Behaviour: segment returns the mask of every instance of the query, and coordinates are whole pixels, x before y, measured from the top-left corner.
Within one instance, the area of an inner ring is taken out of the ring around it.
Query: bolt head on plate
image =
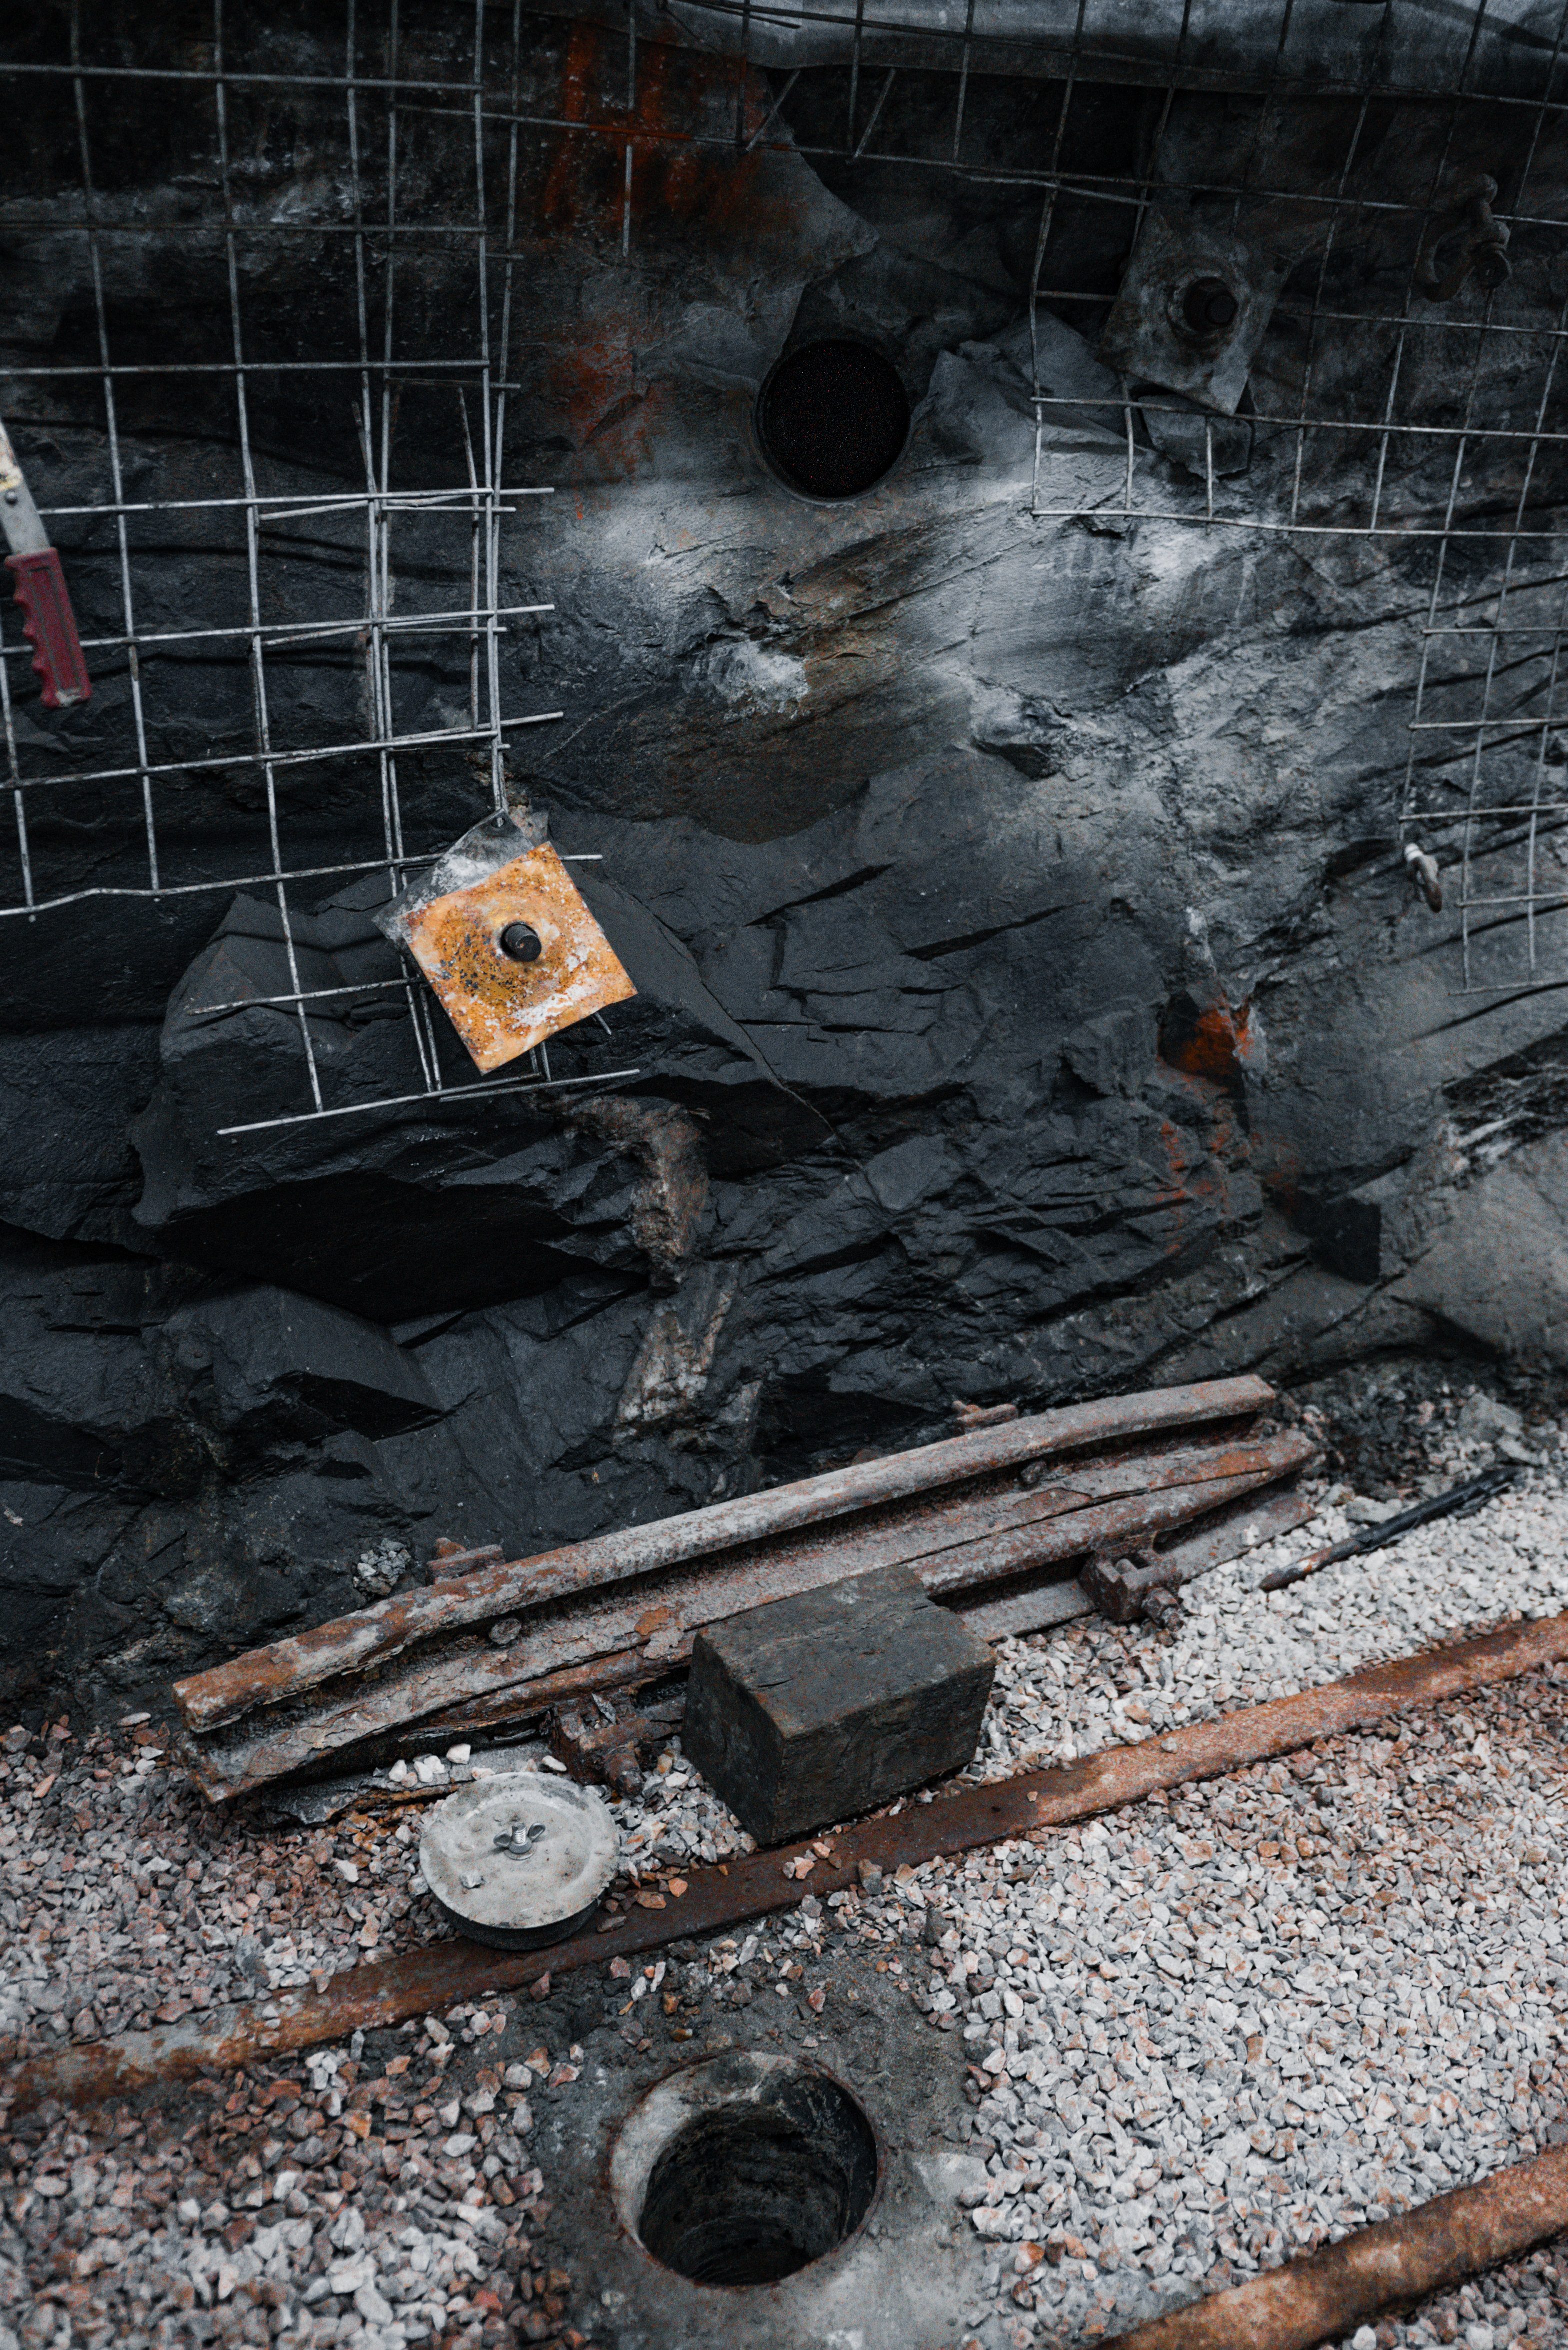
[[[1256,250],[1229,230],[1195,217],[1151,213],[1144,222],[1097,348],[1100,362],[1136,382],[1156,385],[1218,415],[1235,415],[1286,273],[1285,259],[1261,241]]]
[[[1232,328],[1241,307],[1236,295],[1223,278],[1205,274],[1172,289],[1171,316],[1179,329],[1199,342],[1214,343]]]
[[[538,933],[530,924],[519,920],[508,924],[500,933],[499,943],[502,951],[509,960],[520,963],[537,962],[543,951],[543,942]]]
[[[451,892],[412,905],[398,915],[389,931],[418,962],[478,1068],[489,1074],[566,1028],[637,992],[558,856],[546,842]]]

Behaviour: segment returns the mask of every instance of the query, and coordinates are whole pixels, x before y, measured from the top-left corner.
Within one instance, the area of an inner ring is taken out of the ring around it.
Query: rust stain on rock
[[[738,82],[736,63],[657,42],[639,41],[635,109],[626,106],[627,50],[622,34],[581,22],[573,28],[562,68],[558,119],[565,126],[558,133],[539,203],[539,225],[555,234],[580,229],[619,244],[625,197],[625,151],[632,147],[634,224],[694,229],[716,242],[731,232],[748,231],[769,151],[744,152],[743,137],[763,126],[767,100],[764,78],[748,67]],[[741,152],[733,145],[738,100],[742,137]]]
[[[1257,1040],[1252,1030],[1250,1003],[1234,1009],[1222,999],[1201,1010],[1189,998],[1179,996],[1168,1011],[1160,1036],[1160,1055],[1168,1066],[1231,1088],[1238,1087],[1245,1068],[1257,1058]]]
[[[711,254],[721,285],[728,284],[734,253],[743,249],[753,270],[789,268],[818,190],[783,131],[747,152],[744,140],[765,125],[771,98],[765,78],[751,68],[639,36],[634,108],[627,105],[628,53],[624,35],[603,26],[577,23],[561,55],[556,120],[535,184],[535,228],[542,256],[571,238],[617,265],[574,322],[573,333],[553,340],[540,360],[552,427],[568,437],[590,480],[628,479],[651,460],[658,437],[680,412],[678,388],[638,375],[639,356],[659,344],[666,300],[640,265],[645,252],[680,252],[685,268]],[[620,266],[630,161],[628,268]]]

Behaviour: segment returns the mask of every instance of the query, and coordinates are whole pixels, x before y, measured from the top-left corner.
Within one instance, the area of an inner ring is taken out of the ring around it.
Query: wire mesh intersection
[[[213,1],[210,49],[198,63],[101,56],[77,0],[66,52],[16,62],[29,100],[70,108],[94,296],[93,349],[7,370],[39,413],[96,397],[106,463],[101,497],[51,517],[109,550],[117,610],[85,643],[117,699],[129,755],[66,764],[31,742],[15,632],[0,671],[16,842],[0,880],[0,919],[41,919],[89,898],[265,889],[278,910],[290,983],[267,1001],[296,1022],[313,1117],[327,1114],[309,1005],[294,938],[300,888],[381,871],[392,883],[445,843],[409,837],[402,780],[411,760],[444,760],[505,806],[508,744],[561,712],[509,706],[500,656],[508,630],[550,608],[504,600],[501,523],[545,491],[505,478],[522,172],[545,150],[584,140],[613,161],[628,265],[649,166],[673,146],[799,154],[839,188],[918,172],[1037,210],[1028,292],[1032,513],[1040,517],[1368,544],[1388,551],[1422,582],[1399,830],[1454,868],[1462,985],[1481,990],[1560,983],[1568,974],[1568,878],[1557,851],[1568,800],[1557,710],[1564,614],[1558,477],[1568,439],[1556,397],[1568,293],[1550,263],[1568,225],[1563,19],[1533,54],[1534,90],[1483,88],[1476,76],[1489,7],[1477,0],[1451,90],[1398,88],[1384,79],[1303,88],[1292,42],[1296,0],[1280,0],[1272,67],[1212,98],[1195,33],[1201,0],[1172,11],[1163,69],[1130,68],[1106,11],[1083,1],[1031,87],[1026,136],[1007,111],[1017,97],[970,4],[943,26],[872,16],[862,0],[788,12],[742,0],[680,0],[681,34],[728,53],[733,122],[642,103],[660,19],[629,10],[618,74],[568,107],[530,69],[537,20],[474,3],[466,78],[405,56],[397,0],[367,21],[345,0],[341,73],[289,73]],[[1168,206],[1197,206],[1280,255],[1285,276],[1242,411],[1251,462],[1235,473],[1216,458],[1218,419],[1200,416],[1191,465],[1166,463],[1158,438],[1189,406],[1125,375],[1103,391],[1056,389],[1049,356],[1053,319],[1096,338],[1146,221]],[[94,177],[108,109],[128,77],[162,83],[216,179],[190,220],[158,224],[214,253],[225,296],[223,347],[176,364],[127,348],[106,296],[106,246],[150,224]],[[140,497],[127,472],[122,410],[143,380],[175,364],[196,399],[225,401],[234,473],[201,496]],[[330,351],[287,344],[251,294],[258,257],[304,235],[341,255],[343,334]],[[271,217],[251,194],[244,157],[279,98],[310,108],[343,199],[302,219]],[[1502,183],[1493,213],[1521,262],[1505,283],[1436,303],[1422,289],[1463,176],[1486,164]],[[244,684],[248,739],[189,751],[161,728],[159,680],[196,661]],[[357,483],[283,462],[254,423],[282,380],[309,387],[357,452]],[[164,625],[161,561],[182,529],[224,556],[235,608],[193,625]],[[140,834],[145,879],[93,881],[57,814],[96,798]],[[405,168],[411,140],[435,126],[467,143],[470,216],[421,209]],[[462,252],[468,348],[437,348],[408,295],[421,255]],[[361,806],[363,856],[310,854],[314,804],[325,786]],[[429,1091],[454,1087],[421,985],[400,982]],[[354,608],[306,612],[297,582],[306,557],[355,579]],[[767,68],[754,62],[772,36],[805,27],[839,44],[832,60]],[[432,713],[428,662],[465,662],[461,693]],[[1129,123],[1118,169],[1096,111],[1111,88]],[[1091,415],[1105,445],[1063,457],[1058,422]],[[418,410],[418,464],[399,469],[400,419]]]

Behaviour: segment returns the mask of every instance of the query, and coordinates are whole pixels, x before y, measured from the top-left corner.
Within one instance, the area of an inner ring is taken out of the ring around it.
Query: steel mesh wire
[[[107,468],[102,498],[51,513],[52,525],[113,530],[119,623],[83,639],[89,661],[123,677],[131,758],[66,766],[30,749],[18,690],[28,656],[7,616],[0,686],[15,831],[14,858],[0,878],[0,919],[52,920],[82,900],[266,889],[276,905],[290,985],[266,1001],[296,1021],[308,1097],[300,1120],[345,1114],[323,1096],[310,1003],[295,945],[301,888],[382,870],[397,884],[433,849],[408,840],[400,764],[433,754],[467,761],[497,812],[506,806],[508,742],[564,714],[510,704],[501,650],[509,625],[552,608],[504,601],[501,522],[548,492],[505,480],[509,364],[518,326],[519,185],[525,140],[591,140],[618,160],[622,257],[633,262],[640,162],[672,140],[745,156],[771,144],[827,172],[934,173],[1039,202],[1029,294],[1033,516],[1393,545],[1428,565],[1425,619],[1412,629],[1408,747],[1399,826],[1455,868],[1459,983],[1469,990],[1556,984],[1568,977],[1568,873],[1556,854],[1568,804],[1557,708],[1568,598],[1552,468],[1568,438],[1555,402],[1568,300],[1548,318],[1515,282],[1438,305],[1421,294],[1417,269],[1448,220],[1457,160],[1501,139],[1512,166],[1497,219],[1517,241],[1568,227],[1535,192],[1542,148],[1562,131],[1564,14],[1532,99],[1466,88],[1488,1],[1476,0],[1466,61],[1450,93],[1398,96],[1419,118],[1420,185],[1394,187],[1365,168],[1371,134],[1392,101],[1387,88],[1286,88],[1282,76],[1294,0],[1282,0],[1272,70],[1229,95],[1222,143],[1192,109],[1206,78],[1188,56],[1194,0],[1173,14],[1167,70],[1137,160],[1119,172],[1073,142],[1085,94],[1125,74],[1125,59],[1088,28],[1087,0],[1040,91],[1033,152],[999,151],[984,120],[989,52],[974,16],[921,37],[935,64],[874,63],[864,3],[805,13],[849,36],[848,60],[763,74],[751,49],[769,14],[742,0],[684,0],[684,23],[709,18],[734,37],[733,127],[676,126],[639,109],[639,27],[628,14],[624,90],[574,114],[535,103],[526,67],[535,24],[515,2],[499,34],[475,0],[466,80],[403,65],[397,0],[369,23],[345,0],[341,75],[290,74],[234,41],[224,0],[214,0],[209,57],[197,64],[104,58],[76,0],[65,53],[5,68],[27,92],[68,99],[80,164],[75,234],[90,261],[96,351],[6,369],[34,397],[96,391]],[[1085,240],[1129,253],[1152,209],[1174,197],[1224,210],[1240,234],[1260,213],[1304,224],[1247,406],[1255,460],[1240,480],[1217,471],[1212,420],[1200,475],[1179,486],[1149,442],[1162,398],[1127,380],[1098,407],[1108,446],[1091,465],[1059,456],[1053,421],[1086,400],[1054,391],[1042,353],[1044,317],[1096,328],[1115,288],[1072,265]],[[104,109],[128,78],[144,79],[216,140],[217,199],[192,225],[221,246],[227,315],[223,355],[168,362],[118,348],[103,258],[109,239],[148,234],[147,212],[100,193],[93,161]],[[120,408],[141,379],[171,373],[226,399],[238,477],[212,495],[142,500],[128,476]],[[279,94],[332,111],[349,217],[262,218],[244,192],[235,123]],[[325,355],[253,332],[247,275],[257,256],[303,234],[351,255],[345,349]],[[281,378],[351,407],[363,484],[308,490],[256,450],[252,409]],[[223,531],[244,589],[239,608],[194,629],[148,626],[151,548],[188,516]],[[136,806],[146,879],[99,884],[36,852],[29,811],[106,792]],[[239,653],[248,672],[252,740],[244,749],[160,750],[160,665],[230,662]],[[405,197],[400,141],[412,120],[470,130],[471,218],[421,216]],[[462,355],[441,350],[400,299],[410,255],[462,250],[472,335]],[[298,854],[302,798],[321,776],[354,779],[365,854],[327,863]],[[406,677],[433,645],[467,647],[467,709],[438,728],[407,723]],[[291,555],[306,535],[358,582],[339,617],[289,618]],[[400,983],[426,1094],[495,1092],[452,1068],[422,982]],[[394,467],[399,401],[414,393],[447,421],[428,478],[400,483]],[[242,794],[251,823],[192,858],[189,808],[217,782]],[[359,676],[359,728],[302,716],[298,682],[323,671]],[[1338,150],[1305,178],[1293,164],[1292,109],[1314,103]],[[1401,300],[1339,265],[1373,237],[1400,259]],[[393,583],[410,569],[434,583],[426,609],[393,609]],[[934,130],[933,88],[951,115]],[[520,1083],[548,1081],[542,1055]]]

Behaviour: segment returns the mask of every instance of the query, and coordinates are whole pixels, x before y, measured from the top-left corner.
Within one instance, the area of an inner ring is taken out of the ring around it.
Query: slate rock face
[[[418,1362],[379,1326],[277,1288],[236,1288],[173,1263],[12,1238],[0,1254],[5,1368],[0,1383],[0,1480],[5,1493],[0,1576],[10,1635],[8,1693],[25,1698],[79,1669],[104,1642],[133,1652],[132,1677],[192,1653],[185,1634],[230,1646],[297,1615],[307,1601],[310,1566],[333,1576],[347,1603],[350,1571],[364,1544],[407,1516],[374,1441],[437,1425],[445,1410]],[[146,1610],[153,1596],[163,1624],[147,1638]]]
[[[326,1109],[389,1098],[419,1112],[427,1087],[408,1012],[402,962],[369,919],[389,894],[385,882],[360,884],[292,924],[296,990],[276,908],[241,898],[172,996],[163,1035],[160,1079],[133,1134],[147,1178],[133,1217],[148,1242],[234,1271],[286,1273],[301,1285],[393,1323],[551,1287],[581,1260],[639,1282],[667,1271],[691,1245],[688,1230],[645,1248],[638,1236],[675,1134],[702,1121],[682,1225],[701,1222],[709,1172],[739,1177],[763,1170],[829,1136],[827,1122],[777,1078],[754,1042],[708,989],[688,948],[624,887],[588,878],[592,904],[639,992],[614,1012],[608,1059],[596,1023],[567,1033],[551,1048],[554,1073],[566,1081],[607,1066],[652,1070],[663,1117],[620,1115],[565,1091],[401,1116],[380,1111],[319,1124],[265,1125],[296,1116],[308,1082],[303,1024],[292,1006],[253,1001],[309,991],[308,1041]],[[461,1049],[432,1004],[433,1040],[450,1076],[462,1081]]]
[[[279,1440],[318,1440],[350,1429],[369,1438],[400,1434],[440,1417],[440,1406],[418,1366],[381,1328],[314,1300],[278,1290],[252,1289],[236,1297],[213,1296],[176,1311],[162,1326],[159,1355],[188,1412],[219,1432],[254,1445]]]
[[[508,786],[550,826],[639,993],[551,1043],[558,1079],[633,1072],[607,1089],[426,1100],[404,970],[371,916],[387,896],[383,775],[373,752],[276,769],[271,802],[256,764],[254,680],[232,642],[198,657],[186,634],[244,625],[250,576],[232,380],[153,373],[125,378],[118,417],[124,500],[172,510],[130,525],[144,643],[96,655],[94,701],[45,713],[13,660],[13,712],[24,773],[119,765],[125,789],[33,795],[31,871],[57,911],[0,923],[0,1700],[121,1705],[177,1671],[355,1603],[365,1558],[401,1544],[416,1562],[443,1535],[518,1555],[947,1430],[954,1399],[1038,1403],[1252,1366],[1290,1373],[1454,1333],[1557,1360],[1556,1140],[1568,1115],[1558,996],[1508,983],[1518,926],[1501,918],[1475,951],[1498,985],[1465,999],[1453,922],[1412,892],[1397,852],[1415,686],[1458,411],[1442,336],[1412,338],[1381,507],[1404,536],[1335,535],[1367,491],[1366,435],[1320,436],[1303,464],[1299,515],[1319,536],[1234,526],[1294,496],[1301,346],[1290,285],[1205,523],[1189,419],[1131,418],[1136,468],[1158,519],[1121,514],[1128,460],[1121,382],[1096,354],[1136,224],[1131,207],[1075,213],[1033,333],[1049,391],[1036,442],[1030,289],[1042,83],[976,72],[971,127],[998,168],[984,186],[803,151],[822,145],[831,77],[788,90],[649,28],[664,128],[638,166],[634,236],[621,255],[622,151],[547,132],[520,147],[504,475],[564,493],[497,517],[501,705],[511,719]],[[253,357],[345,362],[294,376],[258,366],[247,412],[256,477],[278,504],[360,484],[358,312],[342,109],[332,93],[231,97],[234,151],[246,160],[242,311]],[[68,83],[16,125],[18,180],[37,226],[8,229],[16,298],[0,315],[0,366],[15,367],[2,402],[41,505],[58,515],[84,633],[123,633]],[[147,226],[99,247],[115,352],[212,361],[228,275],[211,112],[169,85],[96,82],[90,118]],[[364,515],[270,520],[266,667],[275,748],[366,741],[375,702],[355,637],[366,604]],[[817,332],[869,337],[899,369],[915,410],[907,457],[864,501],[816,508],[785,496],[757,454],[751,411],[787,348]],[[391,435],[395,487],[447,490],[468,480],[458,403],[441,369],[471,349],[477,306],[472,243],[432,236],[396,309],[400,355],[440,364],[410,376]],[[490,804],[459,736],[469,723],[470,637],[432,639],[397,675],[406,853],[434,853]],[[1390,106],[1331,265],[1397,315],[1410,264],[1389,224],[1446,158],[1455,171],[1490,167],[1444,103]],[[1487,359],[1486,413],[1532,414],[1561,302],[1556,258],[1516,234],[1506,337]],[[524,86],[546,121],[568,92],[619,91],[625,32],[584,18],[524,18]],[[390,558],[397,612],[467,610],[472,536],[462,515],[400,515]],[[399,218],[467,220],[471,129],[438,115],[400,148]],[[1158,94],[1084,83],[1074,99],[1083,170],[1135,168]],[[1183,93],[1167,130],[1168,169],[1195,185],[1236,168],[1231,101]],[[234,10],[233,57],[341,71],[336,34]],[[1372,341],[1323,332],[1314,396],[1345,409],[1383,398]],[[1480,450],[1454,508],[1494,528],[1522,488],[1526,442]],[[421,72],[465,83],[469,20],[408,0],[403,36]],[[1278,188],[1322,182],[1324,116],[1282,101],[1270,157]],[[1307,300],[1323,256],[1300,206],[1265,208],[1244,232],[1290,259]],[[1498,549],[1477,541],[1444,574],[1449,619],[1485,604]],[[157,786],[164,896],[148,884],[134,682]],[[903,77],[899,136],[937,138],[940,76]],[[1568,202],[1568,155],[1552,122],[1532,165],[1542,207]],[[123,18],[145,60],[181,61],[164,11]],[[274,810],[292,885],[294,962],[268,881]],[[1538,1303],[1501,1280],[1511,1219],[1528,1238]],[[1504,836],[1478,835],[1478,888],[1511,887]],[[1530,495],[1543,515],[1563,494],[1563,452],[1542,447]],[[472,1076],[438,1010],[425,1041],[450,1078]],[[1429,713],[1462,715],[1464,680],[1435,673]],[[19,896],[19,851],[0,839],[0,907]],[[777,145],[735,152],[778,98]]]
[[[1450,1151],[1438,1179],[1395,1194],[1384,1244],[1384,1263],[1394,1258],[1392,1294],[1437,1315],[1481,1347],[1540,1368],[1568,1369],[1568,1150],[1560,1133],[1528,1142],[1494,1163],[1475,1165]]]

